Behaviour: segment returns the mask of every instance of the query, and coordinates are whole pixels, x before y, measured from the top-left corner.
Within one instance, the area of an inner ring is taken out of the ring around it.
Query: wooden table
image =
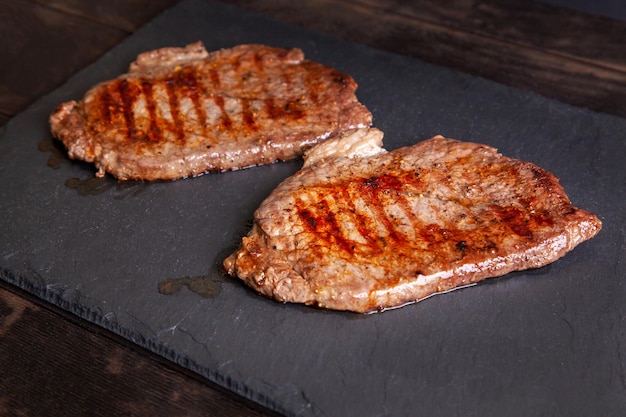
[[[316,0],[305,2],[286,0],[223,0],[229,3],[291,23],[377,48],[415,57],[593,110],[626,117],[626,22],[594,16],[524,0],[424,0],[412,2],[397,0]],[[269,416],[274,414],[233,394],[186,370],[111,333],[39,300],[27,293],[0,281],[0,415],[49,416],[105,415],[168,416],[224,415]],[[138,0],[101,2],[94,0],[0,0],[0,127],[43,94],[52,90],[77,71],[93,61],[163,9],[175,4],[176,0]]]

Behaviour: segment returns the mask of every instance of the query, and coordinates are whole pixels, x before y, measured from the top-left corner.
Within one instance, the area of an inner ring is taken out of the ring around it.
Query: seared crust
[[[347,129],[370,126],[372,115],[355,97],[357,83],[349,76],[317,63],[305,60],[301,50],[273,48],[261,45],[244,45],[208,53],[200,42],[181,48],[164,48],[140,54],[130,66],[129,72],[115,79],[95,86],[81,100],[62,103],[50,117],[51,132],[67,146],[69,157],[95,163],[100,177],[108,172],[121,180],[168,180],[199,175],[207,172],[231,170],[296,158],[313,145]]]
[[[248,236],[243,238],[241,248],[223,262],[229,275],[237,276],[259,292],[278,301],[304,303],[332,309],[368,312],[400,306],[445,291],[518,270],[540,267],[556,260],[582,242],[596,235],[601,230],[601,222],[595,215],[573,206],[555,176],[531,163],[501,156],[494,148],[479,144],[462,142],[437,136],[421,143],[385,154],[361,158],[331,157],[304,168],[278,186],[254,214],[254,225]]]

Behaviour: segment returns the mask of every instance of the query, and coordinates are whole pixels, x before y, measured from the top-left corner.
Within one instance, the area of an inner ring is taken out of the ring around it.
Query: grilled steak
[[[437,136],[423,142],[387,153],[382,149],[377,153],[369,147],[368,156],[359,156],[352,146],[341,147],[330,141],[317,146],[309,162],[297,173],[280,184],[255,212],[253,227],[239,249],[224,261],[226,272],[240,278],[259,292],[280,301],[304,303],[332,309],[368,312],[400,306],[445,291],[517,270],[539,267],[554,261],[600,231],[601,223],[595,215],[573,206],[555,176],[531,163],[505,157],[486,145],[462,142]],[[346,150],[353,155],[341,155]]]
[[[355,97],[357,84],[351,77],[321,64],[306,60],[300,49],[282,49],[259,45],[243,45],[208,53],[200,42],[181,48],[165,48],[143,53],[130,66],[129,72],[113,80],[99,84],[89,91],[81,101],[72,101],[61,104],[50,117],[51,132],[67,146],[69,157],[95,163],[98,177],[109,173],[121,180],[167,180],[199,175],[206,172],[230,170],[296,158],[306,149],[346,129],[370,126],[372,117],[370,112]]]

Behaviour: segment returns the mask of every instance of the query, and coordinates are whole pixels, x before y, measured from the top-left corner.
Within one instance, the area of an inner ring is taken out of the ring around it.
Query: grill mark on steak
[[[302,104],[299,100],[293,100],[295,101],[290,101],[286,103],[283,107],[282,116],[287,119],[291,121],[296,121],[305,117],[306,113]]]
[[[177,83],[171,79],[166,79],[164,82],[165,89],[167,93],[169,106],[168,110],[171,117],[171,126],[176,136],[176,138],[180,143],[184,137],[184,133],[183,116],[180,111],[180,100],[179,102]]]
[[[122,114],[125,125],[126,135],[127,139],[134,139],[136,134],[135,122],[133,109],[137,92],[133,85],[126,80],[122,80],[117,83],[118,91],[122,104]]]
[[[353,187],[338,187],[336,190],[336,201],[341,202],[347,206],[343,213],[350,216],[350,222],[354,225],[356,234],[360,239],[356,242],[363,247],[368,246],[372,251],[379,252],[381,251],[377,237],[373,239],[369,231],[371,230],[372,224],[371,212],[369,211],[365,212],[357,207],[355,203],[362,197],[357,193],[355,191]],[[367,210],[366,203],[362,201],[363,209]]]
[[[399,219],[393,217],[386,209],[390,204],[386,201],[393,197],[394,207],[398,207],[404,216],[410,223],[412,228],[417,229],[421,226],[408,200],[401,195],[407,183],[402,180],[409,175],[396,178],[389,175],[381,175],[362,179],[355,182],[342,183],[310,192],[316,195],[317,204],[311,204],[300,199],[296,200],[295,206],[302,222],[310,232],[317,234],[316,245],[322,247],[334,245],[348,253],[359,253],[364,255],[370,253],[381,253],[388,244],[400,249],[405,245],[410,236],[398,228]],[[354,236],[348,237],[343,230],[350,226],[354,226]],[[354,203],[359,199],[363,200],[362,208],[358,209]],[[385,236],[380,235],[379,225],[383,226]],[[322,239],[328,239],[327,243]]]
[[[255,52],[253,55],[253,61],[255,65],[257,70],[262,71],[263,69],[263,60],[259,52]]]
[[[277,120],[280,116],[282,113],[279,107],[278,107],[273,99],[269,99],[264,101],[264,109],[266,113],[268,118],[272,120]]]
[[[183,141],[186,131],[192,131],[196,130],[204,133],[207,117],[201,97],[202,88],[195,75],[192,71],[177,71],[173,77],[165,79],[161,82],[149,83],[144,80],[135,82],[123,79],[116,83],[119,96],[123,107],[122,114],[126,132],[126,139],[159,142],[164,140],[163,131],[173,132],[179,141]],[[163,85],[168,97],[166,114],[170,116],[171,121],[164,115],[158,118],[157,107],[153,93],[154,86]],[[149,119],[148,128],[145,132],[138,127],[138,120],[147,117],[136,110],[140,103],[144,104]],[[196,119],[187,117],[181,109],[181,98],[190,98],[192,105],[191,109]],[[101,97],[103,109],[108,109],[112,100],[106,89]],[[110,112],[107,110],[103,118],[110,120]]]
[[[240,67],[241,67],[242,61],[238,59],[233,59],[235,60],[230,60],[229,63],[232,67],[232,68],[235,73],[239,71]]]
[[[492,205],[488,208],[496,215],[495,222],[505,226],[518,236],[532,239],[533,235],[533,231],[541,227],[548,227],[553,226],[554,222],[545,210],[539,211],[535,211],[531,210],[530,214],[520,208],[512,206],[505,206]],[[529,203],[526,207],[531,207]]]
[[[395,178],[385,175],[377,175],[362,180],[358,185],[359,192],[367,202],[368,206],[372,209],[374,217],[382,224],[388,233],[388,237],[398,244],[404,240],[402,234],[397,231],[393,221],[390,219],[385,210],[385,202],[387,195],[393,191],[397,191],[402,188],[402,184]],[[408,205],[399,197],[400,204],[405,208]]]
[[[111,109],[115,107],[115,103],[111,95],[110,88],[103,88],[100,98],[101,102],[100,108],[101,112],[101,121],[103,125],[110,125],[112,121],[112,116]]]
[[[145,81],[141,83],[141,87],[144,98],[146,102],[146,107],[150,121],[149,126],[149,135],[152,140],[161,140],[163,136],[162,135],[162,130],[158,123],[159,119],[157,115],[156,103],[153,97],[153,88],[152,84]]]
[[[219,89],[221,86],[221,82],[219,74],[214,68],[211,68],[207,71],[209,71],[209,77],[211,84],[215,89]]]
[[[307,94],[311,103],[314,105],[319,105],[320,103],[319,93],[321,92],[320,82],[312,71],[308,71],[305,83],[307,90]]]
[[[230,129],[233,125],[233,123],[225,109],[225,101],[223,96],[219,95],[213,95],[213,100],[219,109],[221,113],[219,116],[219,122],[218,129],[222,130],[226,130]]]
[[[196,127],[201,133],[205,134],[206,119],[207,121],[206,113],[203,106],[201,97],[204,93],[202,86],[198,81],[195,72],[188,69],[184,69],[177,72],[178,76],[177,78],[180,82],[180,91],[182,95],[188,94],[192,101],[194,110],[197,118]]]
[[[324,198],[322,198],[312,207],[306,204],[301,200],[296,201],[297,212],[302,222],[308,231],[322,237],[322,239],[316,240],[315,245],[321,248],[325,247],[332,246],[349,254],[353,252],[355,245],[352,241],[346,238],[336,214],[330,207],[337,207]],[[324,256],[321,252],[318,256]],[[327,238],[327,241],[322,240]]]
[[[242,110],[242,115],[243,123],[247,131],[255,131],[256,127],[254,113],[251,109],[249,100],[245,99],[241,100]]]

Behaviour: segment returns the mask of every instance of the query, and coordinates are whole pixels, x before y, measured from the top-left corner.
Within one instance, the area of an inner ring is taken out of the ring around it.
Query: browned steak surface
[[[364,157],[327,156],[305,167],[279,185],[255,212],[253,229],[243,240],[240,249],[225,260],[224,267],[230,275],[237,276],[259,292],[280,301],[304,303],[332,309],[368,312],[400,306],[428,296],[516,270],[539,267],[554,261],[600,231],[601,223],[595,215],[573,206],[555,176],[534,164],[502,156],[493,148],[481,144],[462,142],[438,136],[412,146]]]
[[[122,180],[167,180],[199,175],[206,172],[230,170],[296,158],[306,149],[345,129],[370,126],[372,114],[355,98],[357,84],[351,77],[326,66],[305,59],[300,49],[283,49],[251,44],[208,53],[200,42],[182,48],[165,48],[143,53],[130,66],[129,72],[115,79],[95,86],[81,100],[62,103],[50,117],[51,131],[67,148],[70,157],[95,163],[100,177],[107,172]]]

